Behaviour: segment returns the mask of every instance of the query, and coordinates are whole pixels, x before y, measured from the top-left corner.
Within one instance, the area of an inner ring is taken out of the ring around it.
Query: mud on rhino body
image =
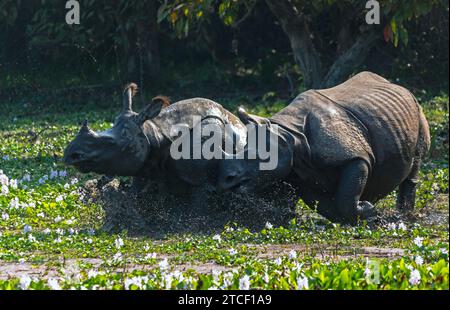
[[[278,166],[273,171],[263,171],[258,169],[258,160],[238,159],[221,161],[218,186],[225,190],[231,189],[249,192],[264,189],[275,180],[286,179],[295,184],[302,199],[311,207],[317,204],[318,211],[331,220],[355,224],[359,218],[368,218],[376,214],[372,204],[382,198],[398,187],[397,206],[400,210],[411,210],[414,206],[419,167],[430,146],[430,136],[428,124],[420,106],[414,96],[407,89],[394,84],[375,74],[368,72],[362,72],[340,85],[329,89],[307,91],[301,94],[288,106],[270,118],[263,118],[248,114],[241,108],[238,115],[244,123],[252,125],[268,134],[273,130],[274,124],[278,125]],[[243,151],[248,154],[248,149]]]
[[[137,90],[136,84],[131,84],[126,87],[123,96],[123,109],[116,119],[112,128],[102,132],[96,132],[90,129],[86,120],[76,137],[67,147],[64,154],[64,162],[75,167],[82,172],[94,172],[110,176],[133,176],[135,184],[141,189],[151,183],[156,182],[169,191],[177,193],[189,192],[194,189],[212,185],[216,182],[218,167],[218,160],[194,159],[186,159],[174,160],[170,154],[170,147],[174,139],[171,132],[174,125],[182,124],[192,129],[195,125],[193,116],[197,116],[197,122],[201,122],[201,126],[210,125],[219,126],[222,133],[222,142],[226,139],[233,139],[235,148],[244,148],[246,139],[246,128],[239,119],[216,102],[202,98],[189,99],[170,104],[165,97],[156,97],[142,112],[137,113],[132,110],[132,98]],[[232,128],[232,132],[224,130],[225,124]],[[208,137],[202,137],[203,143]]]

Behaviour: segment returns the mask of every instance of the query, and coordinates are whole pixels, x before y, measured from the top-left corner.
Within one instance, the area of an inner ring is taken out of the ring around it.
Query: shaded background
[[[416,93],[424,95],[448,91],[448,1],[416,0],[380,1],[382,10],[381,25],[367,26],[365,22],[365,1],[294,1],[254,0],[236,1],[229,0],[147,1],[80,1],[81,25],[66,25],[65,20],[65,0],[0,0],[0,100],[7,101],[20,97],[43,96],[50,100],[63,97],[76,105],[93,100],[108,101],[127,81],[135,81],[140,85],[143,98],[163,93],[177,99],[193,96],[218,98],[239,96],[256,102],[266,95],[289,99],[305,89],[336,84],[357,71],[370,70],[408,87]],[[357,55],[351,54],[347,62],[337,62],[357,44],[359,39],[363,42]],[[325,82],[327,73],[333,65],[343,72],[336,78]],[[316,61],[320,62],[315,78],[306,72]]]

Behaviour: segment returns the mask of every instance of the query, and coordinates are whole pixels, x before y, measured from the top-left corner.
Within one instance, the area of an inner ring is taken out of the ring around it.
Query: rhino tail
[[[421,106],[419,104],[419,135],[418,140],[417,149],[416,153],[422,160],[430,150],[431,143],[431,139],[429,125],[424,114]]]

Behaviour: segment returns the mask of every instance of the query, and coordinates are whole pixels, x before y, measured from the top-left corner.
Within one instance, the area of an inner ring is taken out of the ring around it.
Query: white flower
[[[234,231],[234,228],[230,226],[231,227],[227,227],[226,229],[227,230],[225,231],[230,233]]]
[[[48,228],[45,229],[41,232],[47,235],[51,233],[51,230]]]
[[[232,248],[228,250],[229,254],[229,255],[233,256],[237,254],[237,251],[233,248]]]
[[[65,183],[63,187],[65,189],[67,189],[71,186],[67,183]]]
[[[415,245],[419,247],[422,247],[423,243],[423,238],[421,237],[416,237],[413,242],[414,242]]]
[[[159,262],[159,264],[158,264],[160,269],[163,270],[167,270],[169,266],[169,264],[167,258]]]
[[[119,252],[117,252],[113,257],[113,261],[116,262],[118,262],[122,260],[122,254]]]
[[[41,212],[37,214],[37,218],[38,217],[44,218],[45,216],[46,215],[42,212]]]
[[[11,179],[10,182],[10,187],[14,189],[17,189],[18,187],[18,183],[16,179]]]
[[[92,244],[93,242],[92,238],[88,238],[86,241],[87,243]]]
[[[64,230],[60,228],[58,228],[54,231],[59,235],[64,235]]]
[[[3,170],[0,170],[0,184],[3,185],[8,186],[9,184],[9,179],[3,172]]]
[[[272,229],[273,227],[273,226],[270,222],[266,222],[265,227],[267,229]]]
[[[72,184],[70,185],[74,185],[78,183],[78,179],[76,178],[72,178],[70,183]]]
[[[65,198],[61,195],[57,196],[55,200],[57,203],[63,201],[64,199]]]
[[[32,181],[31,180],[31,176],[30,174],[26,174],[22,177],[22,181],[25,182],[27,181],[28,182]]]
[[[156,253],[148,253],[144,258],[145,260],[156,259],[157,255]]]
[[[9,208],[14,209],[18,209],[20,204],[19,199],[20,198],[16,197],[14,198],[10,201]]]
[[[28,235],[28,238],[29,242],[33,243],[37,240],[36,239],[31,233]]]
[[[250,286],[250,279],[248,275],[244,275],[243,277],[239,279],[239,289],[242,290],[249,290]]]
[[[119,249],[124,245],[124,241],[123,240],[121,237],[118,237],[115,241],[115,246],[118,250]]]
[[[50,172],[50,179],[53,179],[58,177],[58,171],[56,171],[52,169]]]
[[[410,274],[409,283],[414,286],[420,284],[421,278],[420,272],[417,269],[413,269]]]
[[[223,274],[223,286],[222,284],[221,289],[224,289],[230,287],[232,285],[234,277],[234,273],[232,272],[227,272]]]
[[[9,194],[9,190],[8,186],[3,184],[1,187],[1,194],[6,196],[7,195]]]
[[[441,253],[447,255],[448,254],[448,250],[445,248],[441,248],[439,249]]]
[[[372,268],[366,267],[364,271],[364,275],[366,279],[370,279],[370,278],[373,274],[372,270],[370,269]]]
[[[62,221],[64,219],[60,216],[57,216],[54,220],[55,223],[58,223]]]
[[[276,259],[275,258],[274,263],[278,266],[280,266],[282,262],[282,259],[280,257]]]
[[[396,228],[397,228],[395,223],[388,223],[387,225],[387,229],[390,230],[396,230]]]
[[[309,287],[308,278],[304,276],[302,277],[297,278],[297,288],[298,290],[309,289]]]
[[[32,231],[32,227],[28,225],[25,225],[23,229],[23,231],[25,234],[31,232]]]
[[[398,225],[398,229],[404,231],[408,230],[407,229],[407,226],[402,222],[401,221]]]
[[[39,184],[44,184],[48,179],[48,175],[45,175],[43,176],[38,180]]]
[[[51,278],[50,277],[47,281],[47,283],[50,289],[53,290],[61,290],[61,288],[59,284],[57,279]]]
[[[218,234],[217,234],[213,236],[212,239],[219,242],[221,241],[221,236]]]
[[[419,266],[423,264],[424,262],[423,258],[420,256],[416,256],[415,261],[416,264],[419,265]]]
[[[20,285],[21,290],[27,290],[29,287],[32,281],[32,279],[27,275],[22,275],[20,279],[19,285]]]
[[[166,290],[170,290],[172,285],[172,281],[173,281],[172,275],[169,274],[164,277],[165,288]]]
[[[90,280],[90,278],[94,278],[100,273],[94,270],[89,270],[88,273],[88,275],[87,275]]]
[[[69,235],[72,235],[76,233],[76,232],[73,228],[69,228],[68,231]]]
[[[125,279],[124,286],[124,287],[126,290],[130,289],[131,285],[134,285],[141,289],[142,289],[142,278],[140,277],[132,277],[134,278],[129,278]]]
[[[269,283],[270,279],[268,273],[265,273],[264,277],[263,278],[264,281],[267,285]]]
[[[2,220],[6,221],[10,219],[8,218],[10,218],[8,213],[4,212],[6,213],[2,213]]]
[[[291,250],[288,255],[289,259],[296,259],[297,257],[297,252],[295,250]]]
[[[62,243],[62,239],[59,237],[58,237],[53,241],[56,243]]]

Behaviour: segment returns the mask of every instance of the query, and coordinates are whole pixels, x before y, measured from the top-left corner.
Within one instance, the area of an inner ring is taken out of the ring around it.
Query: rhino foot
[[[361,220],[366,220],[371,219],[375,217],[377,217],[378,213],[374,206],[369,202],[367,201],[360,201],[358,204],[357,208],[357,212],[358,216]]]

